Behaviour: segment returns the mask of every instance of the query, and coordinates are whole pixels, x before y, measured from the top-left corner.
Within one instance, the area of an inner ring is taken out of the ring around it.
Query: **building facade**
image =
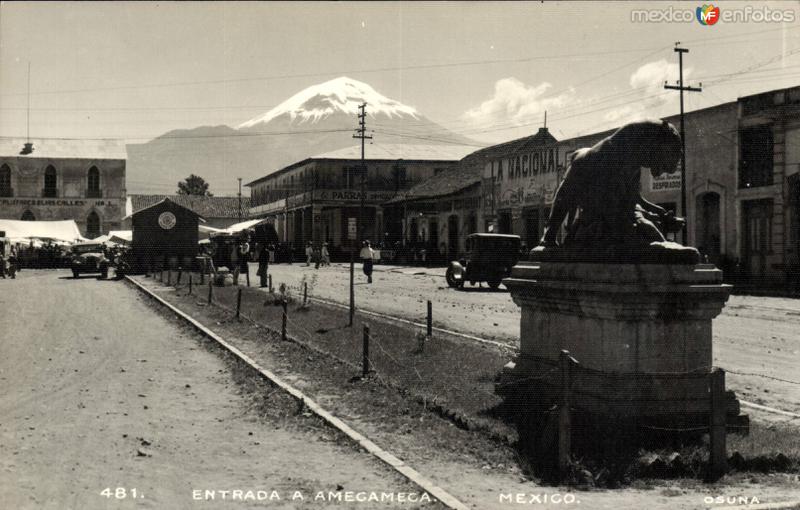
[[[125,181],[126,154],[124,145],[108,142],[98,142],[54,140],[32,140],[33,152],[26,155],[19,154],[26,140],[2,139],[0,143],[0,218],[23,220],[75,220],[83,236],[93,238],[121,228],[126,196]]]
[[[330,251],[334,256],[357,246],[358,226],[362,203],[364,211],[360,238],[375,243],[393,243],[403,238],[403,220],[395,208],[384,210],[383,204],[403,193],[415,185],[440,173],[453,170],[461,159],[476,148],[472,147],[442,145],[438,146],[378,144],[370,144],[365,147],[365,175],[361,165],[361,145],[320,155],[295,163],[247,184],[251,189],[250,218],[271,218],[281,241],[288,243],[297,251],[301,251],[307,242],[328,242]]]

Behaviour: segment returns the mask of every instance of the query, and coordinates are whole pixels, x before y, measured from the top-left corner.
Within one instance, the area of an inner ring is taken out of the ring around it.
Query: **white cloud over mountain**
[[[552,86],[549,82],[543,82],[538,85],[528,85],[513,77],[499,79],[495,84],[492,97],[465,112],[462,116],[466,123],[474,127],[490,129],[497,127],[533,124],[541,121],[545,110],[565,107],[571,104],[573,97],[573,90],[556,94],[546,94]]]

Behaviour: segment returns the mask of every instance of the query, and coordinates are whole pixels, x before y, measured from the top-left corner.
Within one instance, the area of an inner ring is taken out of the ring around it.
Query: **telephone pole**
[[[241,224],[242,218],[242,178],[240,177],[236,179],[238,179],[238,220]]]
[[[365,162],[365,139],[372,139],[372,136],[366,134],[366,109],[367,103],[365,102],[358,107],[359,111],[358,116],[359,122],[359,126],[356,131],[352,136],[361,140],[361,192],[359,214],[358,220],[356,224],[356,229],[357,233],[355,242],[351,247],[350,274],[350,326],[353,326],[353,319],[355,311],[354,296],[354,261],[357,244],[363,237],[363,229],[366,189],[366,180],[367,168]]]
[[[676,85],[669,85],[665,82],[665,89],[680,90],[680,126],[681,148],[681,213],[687,222],[682,232],[682,244],[687,245],[687,233],[689,226],[686,199],[686,166],[685,151],[686,153],[685,140],[684,105],[683,91],[701,92],[703,88],[699,87],[684,86],[683,75],[682,55],[689,52],[688,49],[680,47],[680,42],[676,42],[674,50],[679,55],[679,79]]]

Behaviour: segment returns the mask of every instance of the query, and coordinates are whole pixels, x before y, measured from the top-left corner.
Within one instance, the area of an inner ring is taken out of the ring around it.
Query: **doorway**
[[[743,229],[742,248],[742,254],[743,268],[750,277],[763,278],[766,273],[766,257],[769,253],[771,233],[771,220],[773,204],[771,199],[742,201],[742,225]]]
[[[696,247],[703,255],[708,257],[708,261],[715,264],[719,264],[721,248],[720,211],[720,194],[713,192],[708,192],[700,195],[696,199],[696,210],[697,212],[695,226]]]
[[[459,218],[457,215],[452,215],[448,217],[448,235],[447,254],[449,260],[457,260],[459,249],[458,243],[459,239],[459,228],[458,230]]]

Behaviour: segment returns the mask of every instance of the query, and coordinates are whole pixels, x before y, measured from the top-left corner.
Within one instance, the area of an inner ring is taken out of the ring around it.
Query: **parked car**
[[[99,273],[102,278],[107,278],[110,264],[104,253],[104,246],[100,243],[79,243],[72,246],[72,254],[70,266],[72,271],[73,277],[77,278],[80,274],[91,273]]]
[[[467,280],[473,285],[485,281],[493,289],[497,289],[503,278],[510,276],[512,267],[517,263],[520,257],[521,237],[514,235],[477,233],[466,236],[466,252],[464,258],[459,261],[451,261],[446,272],[446,281],[451,288],[462,288]]]

